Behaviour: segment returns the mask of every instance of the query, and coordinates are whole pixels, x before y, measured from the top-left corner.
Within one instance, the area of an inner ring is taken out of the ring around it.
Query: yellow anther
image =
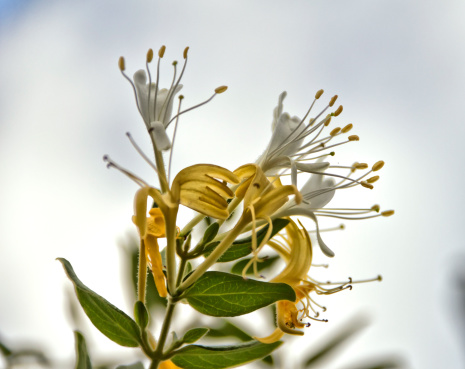
[[[379,180],[379,176],[375,176],[371,177],[368,179],[367,180],[368,183],[373,183]]]
[[[353,124],[349,123],[351,124],[349,124],[342,128],[341,132],[343,133],[347,133],[348,132],[353,128]]]
[[[324,92],[323,88],[322,90],[321,88],[320,91],[319,89],[315,95],[315,99],[319,99],[322,95]]]
[[[179,95],[178,99],[179,97],[179,101],[180,100],[184,99],[184,95]]]
[[[371,189],[375,188],[374,187],[372,184],[368,183],[365,181],[361,181],[360,183],[363,187]]]
[[[146,59],[147,63],[150,63],[152,61],[153,57],[153,50],[150,48],[147,53]]]
[[[345,229],[345,225],[344,224],[340,224],[339,228],[341,229]]]
[[[183,55],[184,59],[187,59],[187,55],[188,53],[189,47],[186,47],[184,50]]]
[[[315,118],[310,118],[309,122],[309,126],[312,126],[314,124],[315,120]]]
[[[336,95],[332,97],[330,101],[329,106],[332,107],[336,101],[338,97],[338,95]]]
[[[361,170],[366,169],[368,168],[368,164],[364,163],[358,163],[354,164],[355,168]]]
[[[330,156],[334,156],[335,154],[335,152],[333,151],[329,153]]]
[[[351,141],[359,141],[359,136],[357,135],[352,135],[348,137],[348,140]]]
[[[380,208],[381,207],[377,204],[376,204],[372,206],[371,209],[372,210],[378,212],[379,212]]]
[[[341,128],[339,127],[334,128],[330,133],[330,136],[334,136],[338,134],[341,130]]]
[[[387,217],[392,216],[394,214],[394,210],[386,210],[388,211],[383,211],[381,214],[382,216]]]
[[[383,168],[384,164],[384,161],[379,161],[375,163],[372,168],[373,171],[377,171]]]
[[[334,113],[334,116],[336,116],[340,115],[343,110],[343,106],[341,104]]]
[[[226,86],[219,86],[221,87],[217,87],[215,90],[215,93],[220,94],[226,91],[229,88]]]
[[[119,59],[118,64],[120,70],[123,71],[125,70],[125,62],[124,57],[121,56]]]
[[[327,119],[324,124],[326,126],[328,126],[330,124],[331,120],[331,116],[329,113],[326,118]]]
[[[166,48],[166,47],[164,44],[159,50],[158,54],[159,58],[163,58]]]

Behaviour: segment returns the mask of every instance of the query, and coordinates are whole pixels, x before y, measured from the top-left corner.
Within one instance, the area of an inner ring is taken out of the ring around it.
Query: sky
[[[323,88],[327,99],[337,93],[344,108],[339,124],[352,123],[361,141],[337,149],[333,162],[349,165],[355,161],[373,163],[381,159],[387,162],[373,191],[362,189],[336,195],[334,202],[341,206],[365,207],[378,203],[385,209],[396,209],[394,217],[345,223],[346,229],[324,237],[336,253],[325,273],[333,279],[383,277],[383,282],[357,286],[353,291],[323,298],[330,324],[312,324],[303,339],[309,350],[357,313],[369,317],[371,322],[334,364],[337,368],[357,359],[394,354],[402,357],[407,368],[464,367],[463,336],[456,322],[463,321],[457,302],[460,298],[459,278],[465,258],[462,232],[464,196],[456,186],[463,182],[464,128],[461,110],[465,87],[464,4],[461,0],[427,1],[423,0],[281,1],[276,0],[200,1],[189,0],[83,1],[34,0],[13,9],[0,5],[0,272],[0,338],[14,343],[39,342],[55,360],[71,361],[74,349],[71,327],[64,311],[65,293],[70,286],[56,257],[68,258],[83,281],[127,312],[132,311],[120,287],[121,253],[116,245],[129,231],[135,185],[114,170],[107,170],[101,158],[105,154],[148,180],[155,180],[155,175],[129,144],[124,132],[130,131],[147,153],[151,150],[129,86],[117,69],[117,59],[124,54],[129,75],[144,66],[146,50],[167,45],[161,83],[170,84],[172,59],[182,60],[183,47],[190,46],[188,66],[183,81],[186,107],[205,100],[218,85],[229,85],[228,91],[181,119],[173,161],[173,173],[195,163],[212,163],[231,169],[255,160],[268,144],[273,109],[282,90],[288,91],[284,109],[292,115],[303,116],[318,89]],[[131,355],[94,331],[95,356],[118,352]],[[329,262],[321,255],[317,255],[318,262]],[[249,327],[258,335],[262,327]]]

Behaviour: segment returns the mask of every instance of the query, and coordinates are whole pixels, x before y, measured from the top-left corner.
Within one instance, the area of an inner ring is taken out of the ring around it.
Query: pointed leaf
[[[252,250],[252,236],[243,239],[237,240],[232,244],[229,248],[218,260],[218,262],[227,262],[241,258],[250,254]],[[271,237],[275,235],[286,226],[290,221],[286,219],[275,219],[272,223],[273,227]],[[269,226],[267,225],[261,229],[257,233],[257,245],[263,240],[265,236]],[[207,245],[205,255],[208,256],[215,248],[219,243],[215,242]]]
[[[85,312],[95,327],[101,331],[106,336],[113,341],[123,346],[131,347],[135,347],[139,346],[140,335],[140,331],[135,321],[130,318],[129,316],[87,287],[79,280],[71,265],[66,259],[57,258],[62,264],[69,279],[73,282],[78,299]]]
[[[227,320],[223,319],[223,324],[216,328],[211,328],[207,334],[208,337],[216,338],[219,337],[233,337],[243,342],[246,342],[252,340],[252,336],[251,336],[238,327]]]
[[[183,296],[193,308],[204,314],[218,317],[235,316],[246,314],[281,300],[296,301],[296,296],[292,287],[283,283],[276,283],[262,282],[250,279],[246,280],[239,276],[227,273],[213,271],[207,272],[194,283],[191,288],[187,290]]]
[[[92,369],[92,367],[88,353],[85,340],[82,334],[78,331],[74,331],[75,341],[76,360],[75,369]]]
[[[207,328],[194,328],[186,332],[181,341],[184,343],[188,343],[188,344],[196,342],[198,340],[208,333],[209,329]]]
[[[187,346],[179,350],[175,356],[171,359],[174,364],[185,369],[217,369],[230,368],[251,362],[267,356],[274,350],[282,344],[282,342],[278,342],[271,344],[264,344],[256,342],[234,346],[210,347],[195,345]]]

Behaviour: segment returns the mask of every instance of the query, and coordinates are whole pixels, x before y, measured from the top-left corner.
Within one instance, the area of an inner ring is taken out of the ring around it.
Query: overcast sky
[[[327,324],[312,324],[303,339],[308,347],[359,311],[371,317],[372,325],[351,344],[335,366],[380,354],[403,355],[409,368],[463,368],[463,337],[459,330],[457,277],[465,261],[463,238],[463,170],[464,146],[463,101],[465,97],[464,1],[374,0],[291,1],[259,0],[212,1],[104,0],[82,1],[34,0],[10,11],[2,3],[0,21],[0,282],[0,335],[9,342],[40,341],[52,356],[65,361],[73,356],[73,337],[63,309],[65,287],[70,286],[56,257],[67,257],[83,281],[118,306],[130,311],[120,287],[120,254],[115,242],[129,230],[135,185],[115,171],[107,171],[101,158],[105,153],[150,181],[156,177],[131,147],[124,133],[130,131],[147,153],[150,147],[129,86],[116,69],[118,57],[124,54],[129,74],[144,66],[146,49],[167,46],[161,81],[168,85],[171,75],[170,60],[181,59],[184,46],[191,46],[184,82],[185,107],[207,99],[216,87],[225,83],[230,89],[206,106],[181,119],[172,171],[203,161],[233,169],[258,157],[269,141],[272,112],[283,89],[289,91],[284,108],[292,115],[303,116],[318,89],[325,88],[325,99],[337,93],[344,108],[339,124],[353,123],[361,141],[338,149],[333,162],[348,165],[356,161],[372,164],[381,158],[387,163],[373,192],[364,189],[338,194],[334,201],[341,205],[363,207],[380,203],[384,209],[396,209],[395,217],[348,223],[345,231],[325,236],[336,254],[326,275],[334,279],[365,278],[383,274],[384,282],[357,286],[354,290],[325,298]],[[92,339],[98,344],[97,355],[120,350],[97,332]],[[250,327],[257,334],[262,327]],[[328,262],[320,254],[317,261]]]

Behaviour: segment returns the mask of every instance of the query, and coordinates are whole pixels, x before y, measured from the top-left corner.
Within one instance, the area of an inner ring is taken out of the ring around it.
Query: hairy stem
[[[138,278],[138,300],[142,301],[145,305],[146,290],[147,274],[147,269],[146,250],[145,241],[141,238],[140,243],[139,259]]]
[[[177,301],[174,301],[170,298],[169,298],[166,312],[162,327],[155,352],[154,353],[154,358],[150,366],[150,369],[157,369],[159,364],[162,360],[163,354],[163,350],[165,345],[174,311]]]

